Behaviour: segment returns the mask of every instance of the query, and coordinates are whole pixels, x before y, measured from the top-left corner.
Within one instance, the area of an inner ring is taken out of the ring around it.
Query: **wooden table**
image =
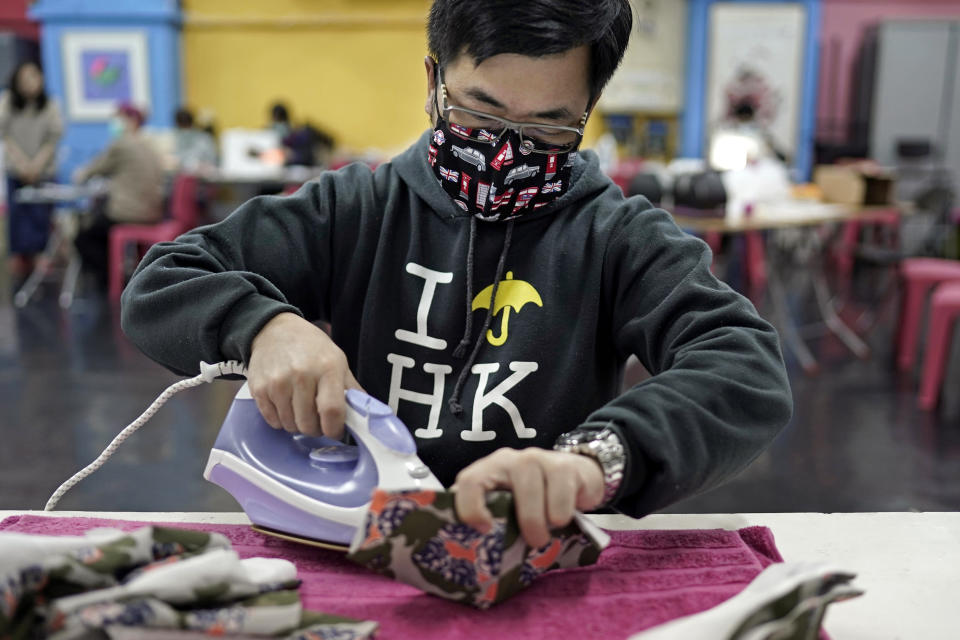
[[[950,639],[960,637],[960,611],[957,606],[960,595],[960,513],[798,513],[675,515],[653,515],[637,520],[617,515],[589,516],[606,529],[736,529],[756,525],[767,526],[772,530],[781,553],[788,562],[824,562],[859,574],[854,583],[867,592],[862,598],[830,605],[824,626],[835,640]],[[244,513],[70,512],[0,511],[0,518],[23,514],[189,523],[202,524],[249,524]]]
[[[673,218],[680,227],[699,234],[716,233],[753,235],[752,241],[762,242],[761,232],[778,230],[812,228],[831,223],[841,223],[861,220],[868,221],[878,213],[893,210],[909,214],[910,206],[905,204],[863,207],[807,201],[787,201],[778,203],[765,203],[752,206],[749,214],[738,220],[731,221],[721,217],[704,217],[678,214]],[[770,264],[767,273],[766,289],[773,308],[774,321],[782,336],[785,348],[795,355],[804,371],[811,374],[819,371],[819,364],[801,336],[802,328],[797,325],[789,311],[787,290],[781,277],[780,268],[785,259],[776,248],[768,245],[767,255]],[[858,357],[865,358],[871,353],[869,347],[837,314],[824,269],[827,248],[821,243],[801,267],[809,273],[809,285],[813,290],[823,325]]]

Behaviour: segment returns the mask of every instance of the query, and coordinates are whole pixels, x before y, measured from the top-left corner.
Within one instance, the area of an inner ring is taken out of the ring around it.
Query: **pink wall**
[[[853,65],[866,29],[886,19],[907,18],[960,18],[960,0],[823,0],[822,8],[821,49],[817,115],[817,129],[819,139],[830,139],[829,134],[845,133],[849,104]],[[839,41],[839,54],[835,59],[840,61],[836,70],[831,70],[831,40]],[[835,96],[831,95],[833,82],[838,89]],[[831,72],[838,75],[836,80],[831,79]]]

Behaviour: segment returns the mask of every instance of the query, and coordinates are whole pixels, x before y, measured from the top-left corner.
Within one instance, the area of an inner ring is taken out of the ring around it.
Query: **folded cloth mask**
[[[487,506],[493,516],[493,527],[486,535],[459,521],[455,512],[453,492],[419,491],[385,492],[378,489],[373,496],[364,526],[358,530],[347,557],[357,563],[393,579],[416,587],[428,593],[483,609],[509,598],[527,587],[540,575],[550,570],[594,564],[610,540],[608,535],[579,513],[569,525],[551,531],[551,542],[538,549],[529,547],[520,535],[512,494],[505,491],[490,492],[487,496]]]
[[[682,618],[631,636],[628,640],[674,640],[688,638],[707,640],[817,640],[828,604],[860,596],[864,592],[851,583],[857,574],[828,565],[809,563],[779,563],[767,567],[739,594],[708,610]]]

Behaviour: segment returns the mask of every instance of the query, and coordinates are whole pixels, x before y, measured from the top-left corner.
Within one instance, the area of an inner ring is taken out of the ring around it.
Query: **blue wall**
[[[706,113],[709,40],[709,7],[721,0],[689,0],[688,14],[687,61],[685,84],[685,107],[682,119],[682,131],[681,154],[686,157],[703,157],[704,152]],[[821,0],[798,0],[789,4],[802,4],[806,10],[806,40],[803,55],[803,71],[796,146],[795,167],[801,179],[808,180],[812,169],[816,108],[816,99],[819,56],[819,34],[821,19]],[[731,3],[774,3],[785,4],[784,0],[722,0]]]
[[[59,178],[67,181],[73,170],[104,149],[109,139],[106,122],[73,121],[67,111],[61,39],[65,32],[138,30],[145,33],[147,40],[150,100],[147,126],[168,127],[173,126],[173,115],[181,100],[180,24],[181,16],[178,0],[38,0],[30,9],[30,16],[41,23],[41,49],[48,92],[57,98],[64,112],[65,130],[60,157]]]

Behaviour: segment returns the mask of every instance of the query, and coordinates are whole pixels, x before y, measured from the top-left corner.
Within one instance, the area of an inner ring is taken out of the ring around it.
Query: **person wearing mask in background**
[[[250,390],[265,420],[276,429],[342,437],[346,388],[359,387],[389,403],[417,440],[419,456],[445,486],[453,486],[460,520],[484,531],[493,526],[484,493],[497,488],[512,490],[521,533],[537,549],[550,540],[549,528],[566,525],[578,509],[612,508],[637,518],[708,488],[739,471],[765,448],[790,418],[792,399],[776,333],[747,300],[711,275],[711,251],[642,197],[628,198],[599,168],[596,153],[579,150],[586,121],[626,49],[633,19],[629,0],[433,0],[428,26],[429,57],[424,59],[428,129],[407,151],[373,171],[361,163],[325,173],[289,197],[255,197],[222,222],[152,247],[123,294],[122,322],[125,333],[148,355],[179,373],[198,372],[200,361],[244,361]],[[634,353],[653,377],[621,392],[624,362]],[[396,106],[384,100],[381,117],[389,122]],[[330,322],[330,336],[313,323]]]
[[[163,188],[165,179],[161,157],[152,144],[139,132],[145,120],[144,113],[135,107],[126,104],[120,106],[109,124],[112,140],[106,150],[84,167],[77,170],[74,176],[74,182],[83,183],[96,175],[108,179],[106,196],[98,201],[87,224],[78,234],[75,243],[85,268],[97,277],[100,284],[106,284],[108,269],[108,248],[110,227],[118,223],[130,223],[147,224],[159,222],[162,217]]]
[[[277,134],[279,141],[291,133],[291,125],[289,111],[286,105],[281,102],[275,102],[270,109],[270,121],[269,128]]]
[[[209,135],[214,144],[214,148],[216,149],[218,138],[218,133],[215,121],[214,111],[207,109],[202,109],[198,111],[195,120],[195,126],[201,131]]]
[[[334,138],[327,132],[307,122],[299,126],[293,125],[288,107],[284,103],[278,102],[271,107],[271,130],[277,134],[283,157],[283,165],[288,166],[298,165],[311,167],[319,166],[327,162],[335,144]]]
[[[217,160],[215,141],[211,135],[195,126],[192,111],[182,106],[175,112],[174,151],[176,162],[176,168],[181,171],[194,172],[215,168]]]
[[[21,187],[54,179],[57,147],[63,131],[63,124],[57,104],[48,97],[45,91],[43,73],[35,62],[25,62],[16,67],[11,78],[8,91],[0,97],[0,136],[4,143],[7,180],[9,253],[11,274],[16,278],[24,277],[32,267],[34,256],[44,250],[49,236],[51,205],[18,203],[15,194]]]
[[[782,151],[767,127],[762,124],[757,116],[757,108],[752,100],[746,98],[738,101],[731,106],[731,124],[734,131],[743,135],[753,136],[757,141],[758,157],[776,158],[780,162],[786,164],[790,161],[787,154]]]

